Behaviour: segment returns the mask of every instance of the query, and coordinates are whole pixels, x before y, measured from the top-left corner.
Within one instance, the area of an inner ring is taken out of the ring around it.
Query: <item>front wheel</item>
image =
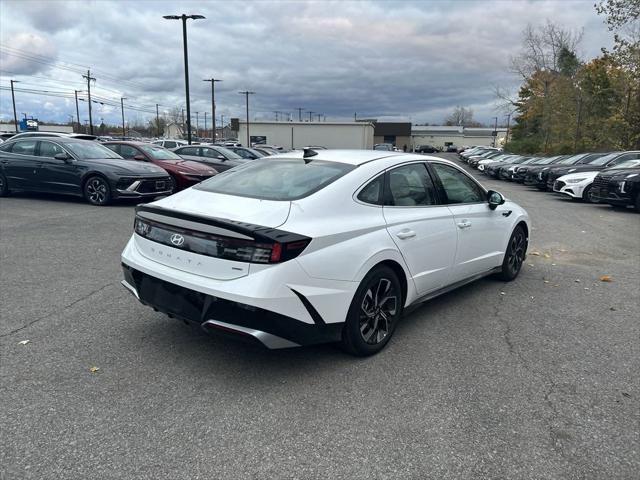
[[[582,200],[587,203],[597,203],[597,201],[594,197],[593,193],[592,192],[592,186],[590,185],[583,190],[582,196]]]
[[[1,173],[0,174],[0,197],[4,197],[8,195],[9,194],[9,190],[7,181],[5,176]]]
[[[525,258],[527,246],[527,241],[525,232],[522,226],[517,226],[510,238],[504,258],[500,273],[498,275],[499,278],[505,281],[513,281],[518,275]]]
[[[402,306],[402,289],[397,276],[393,270],[385,266],[380,266],[375,268],[366,275],[358,288],[348,311],[342,337],[342,346],[347,352],[357,356],[368,356],[377,353],[384,348],[389,341],[401,316]]]
[[[108,182],[103,177],[97,176],[92,176],[85,182],[84,189],[84,195],[86,200],[93,205],[100,206],[107,205],[111,200],[111,191]]]

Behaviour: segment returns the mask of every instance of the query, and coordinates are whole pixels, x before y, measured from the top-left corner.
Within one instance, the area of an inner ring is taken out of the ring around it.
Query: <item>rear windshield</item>
[[[163,147],[154,146],[150,145],[141,145],[140,148],[152,158],[159,160],[182,160],[182,158],[173,152],[168,150]]]
[[[305,163],[303,159],[277,159],[263,160],[259,159],[225,171],[193,187],[200,190],[237,196],[263,199],[288,201],[303,198],[323,188],[355,168],[353,165],[315,160]]]

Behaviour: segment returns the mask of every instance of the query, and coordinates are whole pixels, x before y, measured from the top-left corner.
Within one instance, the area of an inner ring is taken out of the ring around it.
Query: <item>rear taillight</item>
[[[152,241],[182,250],[202,255],[242,262],[267,264],[284,262],[296,257],[307,247],[311,239],[298,240],[291,242],[260,242],[216,235],[202,232],[179,229],[174,227],[152,222],[136,217],[134,226],[134,230],[137,235]]]

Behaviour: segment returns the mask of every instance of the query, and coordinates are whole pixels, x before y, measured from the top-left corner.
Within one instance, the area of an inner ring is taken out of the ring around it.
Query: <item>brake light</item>
[[[143,238],[178,249],[202,255],[242,262],[266,264],[283,262],[296,257],[307,247],[311,239],[298,240],[291,242],[262,242],[233,238],[196,231],[186,230],[146,220],[136,217],[134,227],[135,233]]]

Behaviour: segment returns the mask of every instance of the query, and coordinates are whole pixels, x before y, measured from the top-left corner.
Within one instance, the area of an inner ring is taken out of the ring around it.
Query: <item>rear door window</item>
[[[56,154],[60,153],[64,153],[63,148],[56,144],[48,141],[41,141],[39,148],[39,156],[44,157],[48,157],[53,158]]]
[[[28,155],[35,155],[35,151],[37,142],[36,140],[18,140],[14,145],[11,152],[15,154]]]
[[[389,193],[385,202],[386,205],[401,206],[420,206],[435,205],[437,201],[435,186],[424,163],[415,163],[396,168],[390,171],[388,175],[388,189]]]

